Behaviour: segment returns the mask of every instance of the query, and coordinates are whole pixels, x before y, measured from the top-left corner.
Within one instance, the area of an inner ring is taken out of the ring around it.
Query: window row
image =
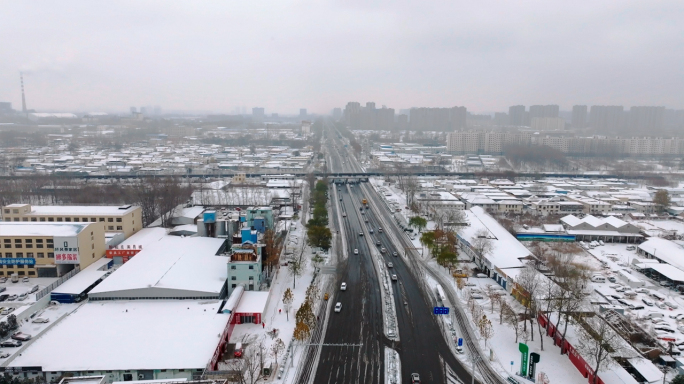
[[[37,222],[82,222],[112,222],[112,224],[115,220],[118,224],[122,222],[122,218],[116,218],[116,220],[113,218],[83,218],[73,217],[75,218],[67,217],[64,218],[60,217],[28,217],[18,218],[16,217],[11,220],[17,222],[21,221],[28,222],[26,221]]]
[[[27,252],[25,257],[23,252],[17,252],[13,254],[17,256],[13,256],[12,252],[8,252],[4,253],[4,258],[25,258],[23,257],[30,258],[34,258],[34,253],[32,252]],[[46,254],[43,252],[37,252],[35,257],[40,258],[45,258]],[[54,253],[52,252],[48,252],[47,254],[47,258],[54,258]],[[2,253],[0,253],[1,257]]]

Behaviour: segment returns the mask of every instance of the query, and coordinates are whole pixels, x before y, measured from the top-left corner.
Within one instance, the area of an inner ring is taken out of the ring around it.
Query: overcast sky
[[[419,106],[466,106],[471,112],[502,111],[515,104],[559,104],[562,110],[570,110],[573,104],[634,105],[657,105],[684,109],[684,1],[629,0],[597,1],[378,1],[211,1],[3,1],[0,10],[0,101],[12,101],[14,109],[21,108],[19,70],[24,71],[28,107],[41,111],[122,111],[131,106],[159,105],[164,110],[199,110],[230,113],[237,107],[264,106],[267,113],[295,114],[301,107],[317,113],[327,113],[334,107],[342,107],[349,101],[371,101],[397,109]]]

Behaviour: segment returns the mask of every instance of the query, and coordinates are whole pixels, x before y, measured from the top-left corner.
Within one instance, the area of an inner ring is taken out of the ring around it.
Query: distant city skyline
[[[652,3],[636,1],[584,1],[550,4],[544,2],[504,3],[344,2],[328,3],[287,1],[275,3],[190,3],[178,1],[104,2],[67,1],[50,3],[6,2],[0,17],[0,100],[21,107],[20,71],[24,73],[27,108],[42,111],[127,111],[131,105],[161,105],[164,111],[207,111],[230,114],[236,107],[264,107],[268,113],[297,114],[302,107],[310,114],[327,114],[351,100],[380,101],[398,111],[413,107],[449,108],[463,105],[474,113],[506,111],[510,105],[558,105],[565,111],[576,105],[662,106],[675,109],[684,109],[684,58],[679,53],[684,41],[684,2],[669,0]]]

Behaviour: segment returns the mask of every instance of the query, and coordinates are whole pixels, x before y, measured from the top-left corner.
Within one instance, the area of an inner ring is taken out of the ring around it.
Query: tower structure
[[[22,93],[22,111],[25,115],[27,112],[25,97],[24,88],[23,77],[23,73],[20,72],[21,91]]]

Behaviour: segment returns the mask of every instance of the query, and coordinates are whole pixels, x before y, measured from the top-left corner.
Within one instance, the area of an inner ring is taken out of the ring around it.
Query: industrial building
[[[2,220],[8,222],[43,222],[68,223],[91,222],[103,223],[104,232],[116,232],[123,233],[126,238],[142,229],[142,211],[140,207],[131,205],[119,206],[38,206],[27,204],[13,204],[2,207]]]
[[[170,300],[166,301],[144,300],[124,301],[92,302],[84,304],[31,344],[8,365],[13,368],[24,371],[29,378],[42,378],[44,382],[50,382],[64,374],[83,375],[105,375],[108,383],[119,381],[176,379],[184,378],[190,380],[198,378],[212,358],[220,339],[217,335],[221,335],[230,325],[230,315],[219,312],[221,301]],[[105,280],[116,275],[118,271]]]
[[[157,241],[151,242],[110,276],[88,293],[91,301],[114,300],[162,300],[185,299],[223,299],[226,295],[227,264],[229,259],[223,255],[227,240],[218,238],[165,236]]]
[[[105,237],[103,226],[96,223],[88,222],[82,223],[12,222],[0,222],[0,240],[2,257],[0,257],[0,276],[9,276],[15,273],[19,276],[38,277],[54,277],[61,276],[78,266],[83,269],[102,257],[105,253]]]

